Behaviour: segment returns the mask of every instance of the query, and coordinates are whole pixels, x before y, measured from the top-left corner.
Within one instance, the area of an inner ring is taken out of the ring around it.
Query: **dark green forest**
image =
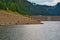
[[[29,6],[27,2],[27,0],[0,0],[0,9],[5,10],[10,10],[14,12],[17,12],[23,15],[30,15],[29,10]]]

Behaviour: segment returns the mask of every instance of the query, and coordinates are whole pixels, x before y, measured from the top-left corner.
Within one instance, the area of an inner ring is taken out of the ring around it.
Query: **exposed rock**
[[[5,11],[0,11],[0,25],[14,25],[27,24],[39,24],[42,23],[37,20],[27,17],[21,15],[13,14],[9,13]]]

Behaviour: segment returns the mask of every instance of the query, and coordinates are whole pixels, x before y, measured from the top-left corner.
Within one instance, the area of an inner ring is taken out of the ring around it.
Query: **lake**
[[[35,24],[31,25],[21,25],[7,26],[0,26],[0,40],[60,40],[60,21],[43,21],[44,24],[37,24],[33,25]]]

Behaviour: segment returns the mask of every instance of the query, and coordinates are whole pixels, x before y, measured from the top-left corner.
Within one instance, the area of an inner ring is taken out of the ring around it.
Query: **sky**
[[[57,4],[59,1],[60,3],[60,0],[29,0],[27,1],[33,2],[37,4],[44,5],[53,6]]]

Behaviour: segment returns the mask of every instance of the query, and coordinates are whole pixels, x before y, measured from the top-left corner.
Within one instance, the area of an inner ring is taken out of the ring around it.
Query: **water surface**
[[[60,21],[44,21],[44,24],[40,24],[30,25],[21,25],[7,26],[2,26],[4,27],[0,26],[0,40],[60,40]]]

